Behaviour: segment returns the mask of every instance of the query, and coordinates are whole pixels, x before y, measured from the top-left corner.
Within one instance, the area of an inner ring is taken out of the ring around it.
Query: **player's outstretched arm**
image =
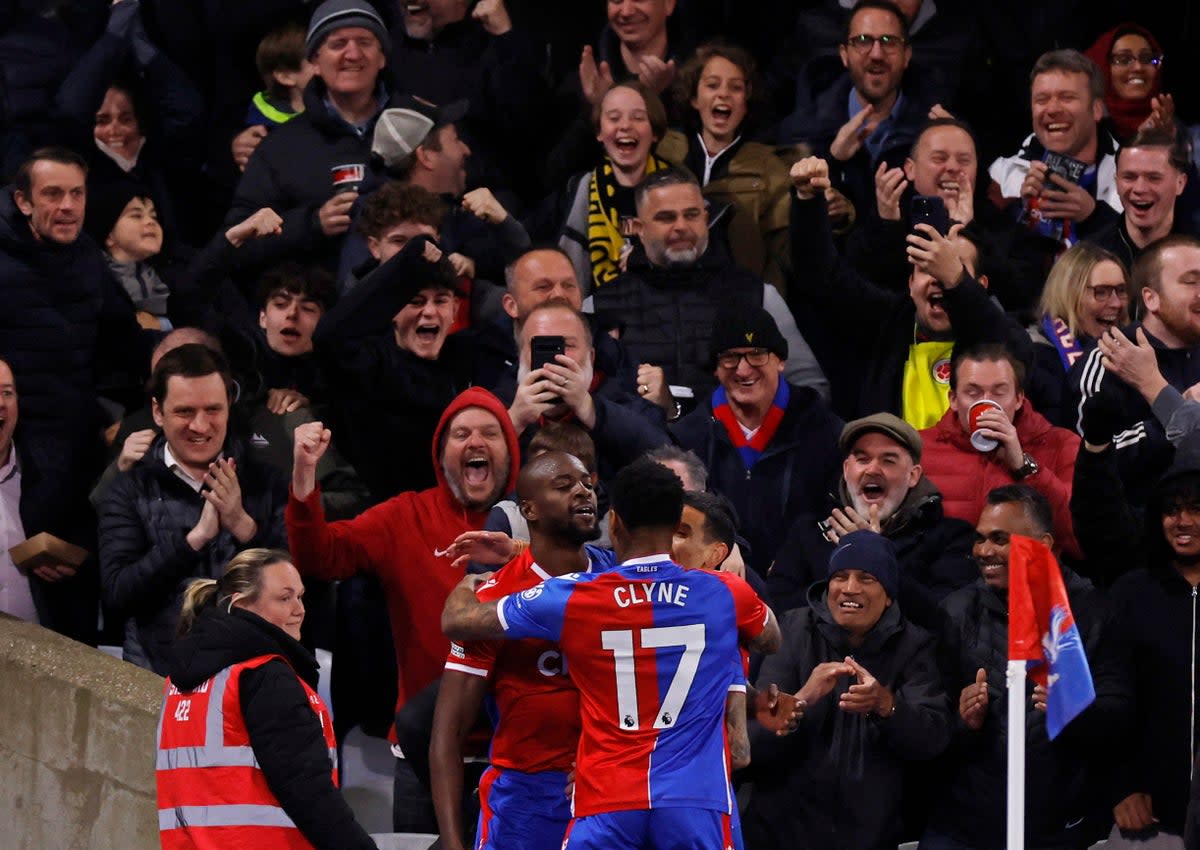
[[[777,619],[771,609],[767,607],[767,617],[766,624],[760,634],[751,641],[749,649],[764,654],[772,654],[779,650],[782,643],[782,633]]]
[[[494,601],[482,603],[476,597],[475,590],[492,576],[488,574],[467,574],[447,597],[442,616],[442,628],[445,635],[453,640],[481,640],[503,638],[505,633],[496,608],[499,603]]]

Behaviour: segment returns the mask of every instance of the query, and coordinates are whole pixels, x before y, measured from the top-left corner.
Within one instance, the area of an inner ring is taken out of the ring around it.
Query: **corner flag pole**
[[[1007,664],[1008,713],[1007,772],[1007,850],[1024,850],[1025,747],[1025,696],[1026,660],[1009,660]]]

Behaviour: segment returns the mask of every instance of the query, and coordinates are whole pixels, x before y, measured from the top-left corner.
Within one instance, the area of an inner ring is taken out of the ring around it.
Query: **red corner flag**
[[[1071,611],[1060,568],[1049,548],[1043,543],[1014,534],[1010,541],[1009,576],[1009,660],[1029,660],[1029,674],[1039,683],[1047,687],[1047,732],[1051,739],[1056,738],[1066,724],[1086,708],[1096,698],[1085,651]]]

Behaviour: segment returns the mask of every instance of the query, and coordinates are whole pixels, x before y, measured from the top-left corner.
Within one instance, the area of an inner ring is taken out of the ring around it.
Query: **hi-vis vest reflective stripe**
[[[271,792],[252,749],[240,707],[239,686],[241,674],[275,659],[287,661],[280,655],[264,655],[226,668],[191,691],[181,692],[167,679],[159,722],[156,768],[160,838],[164,850],[231,850],[269,848],[304,850],[311,847]],[[318,694],[297,676],[320,722],[331,759],[333,784],[338,783],[336,746],[330,713]]]

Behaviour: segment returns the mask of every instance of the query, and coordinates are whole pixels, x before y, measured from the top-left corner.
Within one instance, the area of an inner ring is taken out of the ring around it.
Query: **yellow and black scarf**
[[[614,203],[618,188],[613,167],[606,157],[603,163],[593,172],[589,192],[587,237],[594,287],[598,288],[621,274],[620,262],[626,239],[621,231],[620,215]],[[645,174],[648,175],[670,164],[652,154],[648,159]]]

